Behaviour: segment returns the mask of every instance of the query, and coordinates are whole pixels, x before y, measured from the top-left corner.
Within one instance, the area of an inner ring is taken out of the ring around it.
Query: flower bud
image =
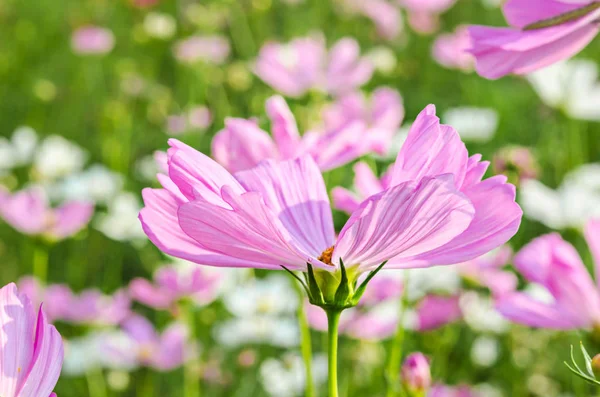
[[[518,183],[526,179],[535,179],[539,172],[539,166],[535,157],[531,151],[528,148],[520,146],[506,146],[508,147],[501,148],[493,157],[492,165],[495,173],[506,175],[512,183]]]
[[[403,386],[411,393],[415,393],[422,394],[430,388],[431,384],[431,380],[430,363],[428,358],[420,352],[414,353],[407,356],[403,364],[401,372]]]
[[[593,358],[591,362],[591,364],[593,372],[597,378],[600,378],[600,354],[596,354]]]

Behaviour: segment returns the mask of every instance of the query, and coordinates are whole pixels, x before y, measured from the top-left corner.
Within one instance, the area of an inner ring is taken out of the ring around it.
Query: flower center
[[[533,30],[545,28],[559,25],[576,20],[580,18],[585,16],[596,9],[600,8],[600,2],[594,2],[580,8],[558,15],[554,17],[539,21],[535,22],[524,27],[523,30]]]
[[[329,265],[333,266],[332,261],[332,255],[334,250],[334,246],[330,246],[332,247],[327,248],[317,259],[326,264]]]

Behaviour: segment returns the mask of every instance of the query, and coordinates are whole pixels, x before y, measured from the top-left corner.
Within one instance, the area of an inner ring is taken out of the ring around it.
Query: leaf
[[[582,342],[580,340],[580,347],[584,358],[587,371],[590,376],[591,377],[595,379],[595,375],[593,371],[591,361],[592,363],[592,359],[589,355],[584,346]]]

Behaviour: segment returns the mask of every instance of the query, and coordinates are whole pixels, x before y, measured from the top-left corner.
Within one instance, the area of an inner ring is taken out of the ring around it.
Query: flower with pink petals
[[[496,302],[497,309],[506,317],[515,322],[535,327],[558,329],[591,329],[600,327],[600,300],[599,283],[593,281],[579,255],[573,246],[561,238],[560,234],[554,233],[536,238],[517,253],[514,260],[515,267],[539,292],[535,294],[532,288],[528,291],[515,291],[501,295]],[[585,231],[585,236],[595,261],[596,269],[600,268],[600,220],[589,221]]]
[[[466,27],[460,26],[452,33],[443,34],[437,37],[432,48],[432,55],[435,61],[446,68],[459,69],[465,71],[469,71],[473,69],[475,61],[473,55],[467,51],[471,48],[471,41],[469,33]]]
[[[147,280],[142,278],[137,278],[132,281],[129,286],[129,293],[133,299],[146,305],[160,310],[173,309],[175,304],[182,299],[189,298],[199,304],[205,305],[210,303],[216,298],[221,279],[220,274],[198,267],[179,269],[173,266],[168,266],[159,269],[154,276],[154,284]]]
[[[70,201],[56,208],[51,208],[43,191],[37,188],[30,188],[12,194],[0,189],[0,216],[11,226],[22,233],[30,235],[40,235],[53,240],[62,240],[75,234],[88,224],[93,214],[94,205],[88,202]]]
[[[403,385],[412,393],[422,393],[428,390],[431,386],[431,376],[430,361],[426,356],[419,352],[408,355],[404,361],[401,371],[402,381]]]
[[[429,34],[439,30],[439,15],[451,8],[457,0],[398,0],[399,5],[407,10],[409,23],[414,30],[420,33]]]
[[[427,396],[430,397],[476,397],[479,395],[473,391],[472,388],[466,385],[452,386],[437,384],[432,387]]]
[[[596,36],[600,28],[596,21],[600,18],[600,3],[590,0],[561,1],[557,0],[508,0],[503,7],[503,12],[511,28],[505,28],[481,26],[473,26],[469,28],[472,44],[470,51],[476,58],[476,70],[481,76],[491,79],[496,79],[508,74],[526,74],[572,56],[579,52]]]
[[[71,46],[74,52],[81,55],[103,55],[108,53],[113,49],[115,42],[114,34],[109,30],[105,28],[93,26],[88,26],[77,29],[73,34],[71,41]]]
[[[55,327],[49,324],[41,307],[38,312],[37,319],[33,306],[27,296],[19,293],[15,284],[11,283],[0,289],[0,395],[4,397],[57,397],[52,391],[56,384],[60,374],[64,355],[62,339]]]
[[[515,275],[511,272],[501,269],[511,261],[512,257],[512,249],[508,246],[503,246],[495,250],[459,265],[459,271],[463,278],[472,283],[489,288],[493,295],[499,296],[506,292],[512,291],[517,287],[518,281]]]
[[[282,94],[292,97],[300,97],[312,89],[324,91],[333,95],[343,94],[363,85],[370,79],[373,72],[373,68],[369,61],[364,58],[360,57],[360,49],[355,39],[345,38],[338,41],[328,53],[323,39],[307,37],[296,39],[286,44],[271,42],[264,45],[261,49],[257,59],[254,71],[259,78]]]
[[[193,36],[177,42],[174,47],[174,54],[176,59],[182,63],[193,64],[201,61],[218,65],[224,64],[230,52],[230,45],[226,38],[219,36]]]
[[[236,118],[226,119],[224,129],[217,133],[212,142],[213,157],[229,171],[234,172],[250,169],[266,159],[283,160],[292,159],[302,155],[309,154],[313,157],[320,169],[325,170],[336,168],[372,151],[382,152],[386,150],[390,140],[392,125],[396,125],[403,112],[398,98],[389,99],[387,93],[382,90],[374,101],[372,109],[368,110],[365,104],[362,115],[353,114],[349,109],[350,103],[345,108],[340,104],[333,108],[328,116],[323,130],[311,130],[300,136],[294,116],[282,97],[274,96],[267,100],[266,106],[267,114],[271,121],[272,136],[258,127],[256,121]],[[376,114],[381,116],[380,120],[372,123],[371,127],[367,126],[367,121],[373,120]],[[364,105],[354,103],[354,107]]]
[[[362,273],[377,269],[388,260],[387,268],[425,267],[467,261],[505,243],[518,229],[522,212],[514,200],[515,190],[502,176],[481,180],[488,163],[480,163],[480,156],[470,157],[454,128],[440,124],[433,106],[429,106],[417,118],[393,168],[390,187],[367,198],[352,215],[336,238],[329,201],[322,176],[313,158],[306,155],[283,162],[265,161],[253,168],[232,175],[213,160],[178,141],[171,139],[168,154],[169,175],[159,175],[163,189],[144,189],[145,206],[139,215],[146,235],[165,253],[201,264],[225,267],[247,267],[309,271],[314,269],[325,299],[330,299],[335,292],[334,281],[344,262],[352,283]]]
[[[372,20],[376,27],[379,35],[386,39],[394,39],[402,32],[403,26],[403,21],[399,8],[386,0],[372,0],[368,2],[360,0],[344,0],[344,4],[350,12],[363,15]]]
[[[460,296],[458,295],[449,296],[427,295],[416,307],[417,320],[415,328],[420,331],[428,331],[436,329],[450,323],[456,322],[462,318],[462,311],[459,304]]]

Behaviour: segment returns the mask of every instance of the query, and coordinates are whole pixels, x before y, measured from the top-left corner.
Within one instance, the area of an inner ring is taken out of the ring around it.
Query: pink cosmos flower
[[[511,73],[518,74],[526,74],[572,56],[582,50],[597,34],[600,28],[596,22],[600,16],[600,8],[597,2],[592,0],[508,0],[503,7],[504,15],[512,28],[501,28],[481,26],[472,26],[468,29],[472,39],[471,53],[476,57],[476,70],[481,76],[491,79],[495,79]]]
[[[15,284],[11,283],[0,289],[0,395],[4,397],[57,397],[52,391],[58,380],[61,370],[64,355],[62,339],[55,327],[49,324],[41,307],[36,317],[34,309],[27,296],[19,293]]]
[[[92,26],[88,26],[77,29],[72,35],[71,44],[72,50],[76,53],[82,55],[91,55],[95,54],[99,55],[103,55],[110,52],[113,48],[115,43],[115,38],[113,33],[109,30],[105,28]]]
[[[327,54],[324,41],[318,38],[305,37],[296,39],[287,44],[272,42],[265,44],[261,49],[254,70],[257,76],[280,93],[292,97],[299,97],[312,89],[324,91],[333,95],[343,94],[363,85],[370,79],[373,72],[373,67],[367,59],[360,57],[360,49],[355,39],[345,38],[338,41]]]
[[[441,65],[447,68],[459,69],[465,71],[469,71],[473,69],[475,61],[472,54],[467,51],[471,48],[471,39],[467,28],[463,26],[459,26],[454,33],[444,34],[437,37],[432,48],[432,55],[435,61]]]
[[[465,385],[453,386],[444,385],[440,384],[437,384],[432,387],[427,395],[429,397],[476,397],[478,396],[470,387]]]
[[[202,61],[219,65],[223,64],[229,55],[230,51],[230,45],[226,38],[219,36],[193,36],[184,40],[178,41],[175,45],[173,50],[176,59],[183,63],[191,64]]]
[[[172,309],[177,302],[185,298],[190,298],[196,302],[203,305],[208,304],[216,298],[221,279],[220,275],[215,272],[210,272],[199,267],[194,267],[188,271],[176,268],[172,266],[159,268],[154,277],[154,284],[143,278],[137,278],[131,281],[129,288],[129,294],[133,299],[150,307],[161,310]]]
[[[407,389],[413,393],[422,393],[428,390],[431,386],[432,381],[431,376],[430,361],[426,356],[419,352],[409,354],[404,361],[401,369],[402,383]]]
[[[360,0],[345,0],[344,5],[353,13],[361,14],[370,19],[375,23],[379,35],[386,39],[394,39],[399,35],[403,27],[403,23],[399,8],[386,0],[372,0],[368,2]]]
[[[589,329],[600,326],[600,295],[597,284],[592,279],[575,248],[555,232],[536,238],[517,253],[514,260],[515,267],[528,281],[544,288],[542,296],[535,296],[526,292],[516,291],[504,294],[495,302],[499,312],[512,321],[535,327],[558,329]],[[600,221],[596,220],[588,223],[585,232],[585,236],[594,257],[597,270],[600,265]]]
[[[75,201],[70,201],[57,208],[51,208],[43,191],[37,188],[31,188],[11,194],[4,190],[0,190],[0,216],[11,226],[22,233],[30,235],[42,235],[54,240],[62,240],[75,234],[88,224],[94,211],[94,203]]]
[[[376,268],[383,262],[389,260],[388,268],[423,267],[467,261],[504,243],[518,230],[522,212],[514,201],[515,189],[501,176],[480,181],[487,164],[479,162],[480,156],[470,158],[456,131],[448,126],[440,125],[433,106],[428,106],[418,117],[397,159],[389,188],[366,199],[352,215],[336,239],[327,193],[322,176],[313,157],[305,155],[282,163],[268,160],[251,169],[232,175],[208,157],[172,138],[168,155],[169,176],[159,175],[163,189],[144,189],[145,206],[139,214],[144,230],[153,243],[168,254],[205,265],[280,269],[282,265],[294,270],[308,270],[307,263],[324,272],[334,272],[340,269],[340,258],[344,261],[349,272],[356,275]]]
[[[457,0],[398,0],[399,5],[407,10],[409,23],[414,30],[420,33],[428,34],[437,31],[439,27],[439,15],[451,8]]]
[[[336,114],[329,114],[324,130],[315,130],[309,131],[300,136],[295,118],[283,98],[279,96],[270,97],[266,104],[267,114],[271,121],[272,136],[258,127],[256,121],[236,118],[225,119],[225,129],[217,133],[212,142],[212,153],[214,158],[229,171],[234,172],[245,170],[254,167],[265,159],[286,160],[310,153],[321,170],[328,170],[338,167],[372,151],[384,151],[389,143],[391,125],[397,123],[399,109],[396,106],[398,102],[384,101],[383,91],[378,98],[383,100],[374,101],[372,112],[363,107],[363,114],[348,116],[341,113],[351,111],[338,105],[338,110],[332,109]],[[375,114],[381,115],[381,120],[369,127],[363,117],[375,117]]]
[[[539,165],[533,153],[527,147],[517,146],[508,146],[500,149],[493,157],[492,166],[496,173],[503,173],[517,182],[520,182],[527,179],[536,179],[539,173]]]
[[[209,127],[212,122],[212,116],[208,108],[204,106],[195,106],[185,113],[179,114],[174,114],[167,117],[167,130],[169,134],[174,136],[193,131],[202,131]]]
[[[490,252],[479,257],[458,265],[459,271],[462,277],[473,283],[489,288],[492,294],[496,296],[500,296],[506,292],[511,292],[517,287],[518,281],[517,277],[513,273],[501,269],[511,261],[512,257],[512,249],[508,246],[503,246],[495,250]]]
[[[193,354],[194,348],[189,341],[189,333],[186,327],[182,324],[178,323],[174,323],[167,328],[159,335],[150,322],[145,318],[139,315],[135,315],[126,320],[122,325],[122,328],[130,339],[130,343],[126,348],[128,354],[133,354],[136,360],[140,365],[145,366],[161,371],[169,371],[179,367]],[[122,349],[124,346],[114,346],[113,349]]]
[[[463,314],[459,302],[461,296],[457,294],[452,296],[448,296],[428,295],[422,299],[416,307],[417,318],[416,329],[420,331],[428,331],[437,329],[443,326],[457,321],[461,319]]]
[[[19,288],[34,302],[45,302],[44,309],[51,321],[61,321],[70,323],[102,326],[119,324],[130,315],[130,300],[128,294],[121,290],[116,292],[111,296],[104,295],[100,291],[93,289],[84,290],[78,295],[74,294],[68,286],[60,284],[51,285],[44,287],[35,279],[31,277],[25,277],[19,281]]]

